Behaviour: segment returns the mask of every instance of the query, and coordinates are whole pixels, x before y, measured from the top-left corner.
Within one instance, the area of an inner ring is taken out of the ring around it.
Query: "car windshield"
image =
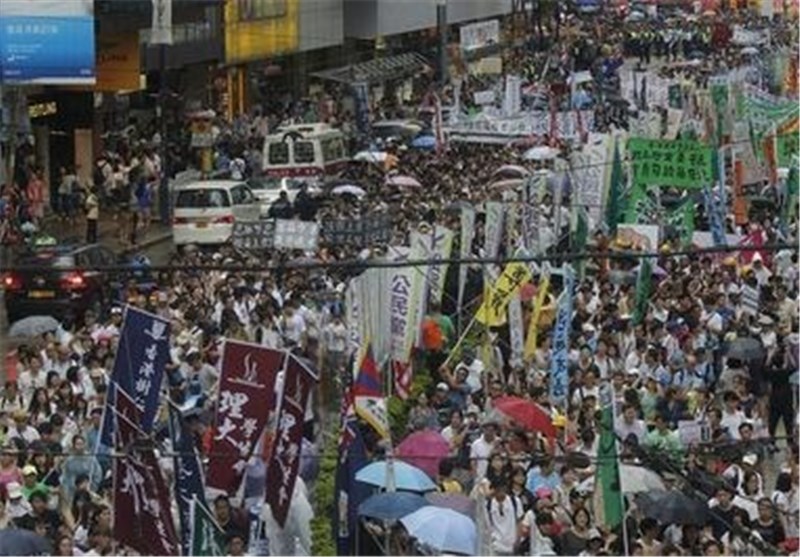
[[[267,178],[261,178],[253,179],[249,180],[247,184],[250,189],[254,191],[272,190],[276,190],[280,189],[281,184],[280,179],[265,177]]]
[[[189,189],[178,192],[175,204],[176,208],[222,208],[230,206],[230,200],[227,192],[223,189]]]

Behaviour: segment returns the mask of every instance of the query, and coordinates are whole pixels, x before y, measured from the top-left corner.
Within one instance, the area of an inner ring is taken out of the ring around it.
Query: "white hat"
[[[729,295],[730,294],[738,294],[740,293],[740,289],[738,285],[734,283],[733,283],[729,285],[727,290]]]
[[[446,383],[442,382],[441,382],[437,384],[436,389],[439,390],[444,391],[448,391],[450,390],[448,385]]]
[[[23,495],[22,491],[21,486],[18,482],[11,482],[7,484],[7,494],[9,500],[14,499],[20,499]]]
[[[633,375],[637,376],[640,375],[640,370],[637,368],[634,367],[627,370],[627,372],[628,375]]]
[[[746,455],[742,458],[742,462],[750,466],[755,466],[758,460],[758,458],[756,454],[751,453]]]

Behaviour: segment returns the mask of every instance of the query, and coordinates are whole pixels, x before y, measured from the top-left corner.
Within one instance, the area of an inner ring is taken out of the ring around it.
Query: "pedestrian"
[[[86,218],[86,242],[89,244],[97,243],[98,239],[99,202],[96,192],[97,188],[93,186],[90,190],[85,202]]]

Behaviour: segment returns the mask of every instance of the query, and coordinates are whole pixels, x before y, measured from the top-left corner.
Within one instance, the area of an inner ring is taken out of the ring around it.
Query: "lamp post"
[[[448,26],[447,19],[447,0],[437,0],[436,8],[437,22],[439,41],[438,52],[439,78],[440,84],[444,85],[447,81],[447,30]]]

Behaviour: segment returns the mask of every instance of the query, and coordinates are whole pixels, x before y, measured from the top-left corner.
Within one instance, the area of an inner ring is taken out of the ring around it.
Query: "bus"
[[[263,150],[263,173],[268,176],[279,178],[301,178],[317,180],[336,175],[344,170],[349,160],[344,133],[326,124],[315,123],[280,127],[275,133],[265,138]]]

